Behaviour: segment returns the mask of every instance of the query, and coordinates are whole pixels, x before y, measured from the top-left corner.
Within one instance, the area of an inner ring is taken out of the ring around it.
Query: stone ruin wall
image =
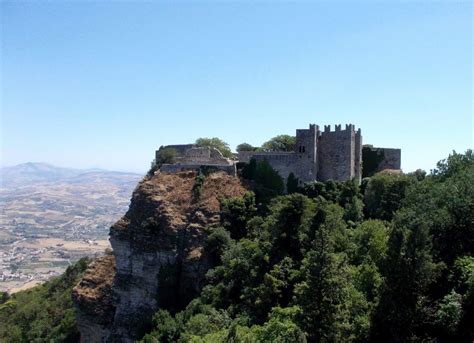
[[[181,163],[179,164],[163,164],[160,168],[160,172],[171,173],[177,173],[182,171],[193,170],[200,170],[202,166],[207,166],[223,171],[232,176],[237,176],[236,164],[228,165],[205,165],[198,163]]]
[[[173,145],[161,146],[155,153],[155,161],[158,161],[160,152],[165,149],[171,149],[175,150],[178,156],[180,156],[185,155],[186,151],[196,146],[193,144],[181,144],[179,145]]]
[[[373,148],[382,153],[383,153],[384,159],[380,162],[378,166],[377,171],[381,171],[387,169],[401,169],[401,149],[383,148]]]
[[[248,163],[249,163],[252,157],[259,153],[260,152],[252,151],[239,151],[237,154],[237,158],[239,162]]]
[[[306,182],[310,182],[315,180],[314,172],[312,167],[308,167],[309,163],[305,160],[308,159],[308,155],[305,155],[293,152],[239,152],[239,162],[249,163],[251,159],[255,159],[258,162],[267,161],[278,174],[282,177],[285,184],[290,173],[293,173],[295,177],[299,179],[300,183]]]
[[[248,159],[254,158],[258,162],[262,162],[263,160],[267,160],[274,170],[283,178],[285,183],[290,173],[293,172],[296,177],[299,177],[298,172],[295,167],[299,164],[296,163],[298,162],[297,155],[293,152],[285,152],[277,153],[273,152],[263,153],[254,154]]]
[[[194,147],[189,149],[185,152],[184,156],[180,156],[175,159],[175,163],[184,163],[191,164],[200,163],[204,165],[230,165],[234,163],[233,161],[228,159],[223,156],[221,152],[217,149],[212,147]]]
[[[161,150],[169,148],[175,149],[177,152],[174,163],[160,165],[160,172],[175,173],[188,170],[200,170],[202,166],[210,167],[215,169],[224,171],[230,175],[235,176],[237,175],[236,170],[236,166],[234,162],[222,156],[222,154],[216,148],[200,147],[196,147],[193,145],[173,145],[160,148],[157,152],[157,160]]]

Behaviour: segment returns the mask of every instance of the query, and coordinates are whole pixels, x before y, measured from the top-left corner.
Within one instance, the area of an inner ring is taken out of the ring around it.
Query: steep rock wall
[[[114,318],[110,321],[94,321],[94,312],[88,311],[83,302],[77,302],[79,327],[82,336],[87,335],[87,342],[131,342],[142,335],[149,327],[152,315],[162,304],[173,305],[185,305],[190,295],[197,294],[201,289],[205,274],[209,267],[207,259],[203,252],[202,244],[205,237],[204,228],[218,225],[220,221],[220,198],[225,198],[242,196],[246,191],[237,178],[230,176],[223,172],[213,173],[206,178],[198,198],[194,195],[193,188],[197,174],[193,172],[184,172],[176,174],[169,174],[157,172],[154,176],[145,178],[134,191],[129,209],[125,216],[112,226],[110,232],[110,239],[115,259],[115,272],[112,289],[114,307],[110,307],[108,315]],[[98,323],[92,331],[83,329],[89,323]],[[95,286],[86,284],[82,288],[83,293],[94,292],[86,288]],[[95,303],[101,303],[102,299],[95,299]]]
[[[78,329],[81,333],[81,342],[100,342],[102,337],[108,337],[110,333],[110,326],[112,325],[115,311],[115,306],[113,300],[112,284],[115,276],[115,257],[112,255],[107,255],[97,259],[90,264],[85,272],[83,277],[79,284],[74,288],[72,296],[77,308],[81,310],[77,312]]]

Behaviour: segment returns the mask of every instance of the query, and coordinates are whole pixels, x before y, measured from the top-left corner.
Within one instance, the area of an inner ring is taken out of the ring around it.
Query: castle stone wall
[[[397,170],[401,169],[401,150],[397,149],[374,147],[371,145],[363,145],[363,177],[369,177],[376,173],[386,169]]]
[[[360,183],[362,179],[362,146],[363,142],[362,140],[361,129],[357,129],[359,130],[355,133],[355,158],[354,162],[355,168],[355,179]]]
[[[182,156],[185,155],[186,151],[194,147],[194,144],[183,144],[179,145],[173,145],[161,146],[155,153],[155,161],[158,161],[160,152],[165,149],[171,149],[175,150],[178,156]]]
[[[378,171],[381,171],[387,169],[401,169],[401,149],[383,148],[374,148],[379,151],[383,152],[384,158],[380,163],[378,167]]]
[[[259,156],[265,156],[271,158],[271,156],[287,155],[292,154],[294,153],[292,152],[271,151],[240,151],[242,152],[238,152],[237,157],[239,162],[243,162],[248,163],[254,157],[258,155]]]
[[[252,156],[257,162],[261,162],[266,159],[272,167],[285,181],[288,177],[292,171],[297,178],[298,176],[295,167],[297,164],[297,155],[292,152],[284,152],[286,153],[272,154],[256,154]]]
[[[314,124],[310,124],[309,129],[298,129],[296,132],[296,138],[295,153],[298,155],[296,164],[294,168],[294,174],[298,177],[301,182],[311,182],[317,180],[318,165],[317,167],[318,155],[318,147],[317,147],[319,132],[319,127]]]
[[[187,164],[195,164],[197,163],[214,165],[215,164],[226,164],[228,165],[233,164],[233,161],[223,157],[222,153],[218,149],[211,147],[193,147],[185,152],[184,156],[177,157],[175,160],[176,163]]]
[[[284,152],[240,151],[237,155],[239,162],[249,162],[253,158],[259,161],[267,160],[270,165],[285,179],[292,173],[303,183],[315,181],[344,181],[354,179],[360,182],[362,177],[363,170],[362,137],[360,128],[356,132],[354,124],[347,124],[343,129],[341,125],[335,125],[335,130],[331,131],[330,125],[324,125],[324,131],[320,131],[319,126],[310,124],[308,129],[297,129],[294,151]],[[230,174],[235,174],[235,162],[225,158],[217,149],[211,150],[207,148],[196,148],[193,144],[187,145],[172,145],[161,147],[159,151],[165,148],[174,148],[178,153],[175,164],[162,166],[162,171],[172,172],[187,169],[198,169],[201,165],[215,166],[223,170],[228,170]],[[377,166],[378,170],[389,169],[400,169],[401,153],[400,149],[373,148],[385,157]]]
[[[175,164],[163,164],[160,168],[160,172],[169,173],[175,173],[183,171],[192,170],[199,170],[202,166],[215,168],[215,169],[223,171],[232,176],[237,176],[236,166],[235,164],[229,165],[223,165],[215,164],[217,165],[204,164],[206,165],[193,163],[183,164],[177,163]]]

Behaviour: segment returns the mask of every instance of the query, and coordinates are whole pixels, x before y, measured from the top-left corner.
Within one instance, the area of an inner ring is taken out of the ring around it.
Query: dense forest
[[[428,174],[421,170],[408,174],[379,173],[363,180],[361,185],[351,181],[343,182],[310,183],[299,188],[297,179],[290,175],[286,185],[266,162],[240,165],[240,175],[253,189],[241,198],[221,200],[221,227],[209,228],[203,247],[213,265],[206,275],[206,284],[200,295],[182,308],[179,299],[190,297],[185,294],[166,293],[167,299],[158,299],[161,309],[153,316],[153,326],[140,341],[145,342],[398,342],[419,341],[442,342],[473,342],[474,336],[474,158],[470,149],[464,154],[453,153]],[[71,290],[88,264],[85,259],[69,268],[64,275],[34,289],[0,297],[0,337],[9,342],[77,341],[78,336],[71,299]]]
[[[421,170],[408,174],[393,174],[381,173],[363,180],[361,185],[351,181],[342,183],[334,182],[307,184],[300,188],[296,179],[289,177],[286,188],[290,194],[282,194],[285,185],[267,164],[254,162],[241,168],[241,175],[252,183],[254,191],[241,198],[222,200],[222,226],[209,231],[204,248],[212,258],[213,267],[207,274],[207,283],[200,295],[185,308],[177,308],[178,301],[167,301],[153,318],[153,330],[143,337],[142,342],[380,342],[434,341],[441,342],[472,342],[474,337],[474,158],[470,150],[463,154],[453,153],[428,174]]]

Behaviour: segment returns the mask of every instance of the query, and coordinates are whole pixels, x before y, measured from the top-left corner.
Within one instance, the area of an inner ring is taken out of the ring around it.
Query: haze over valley
[[[62,272],[68,265],[83,256],[92,256],[101,254],[109,247],[108,236],[109,227],[126,212],[133,189],[143,175],[131,173],[92,169],[86,170],[62,168],[43,163],[26,163],[11,167],[0,168],[1,181],[0,186],[0,290],[13,291],[36,284]]]

